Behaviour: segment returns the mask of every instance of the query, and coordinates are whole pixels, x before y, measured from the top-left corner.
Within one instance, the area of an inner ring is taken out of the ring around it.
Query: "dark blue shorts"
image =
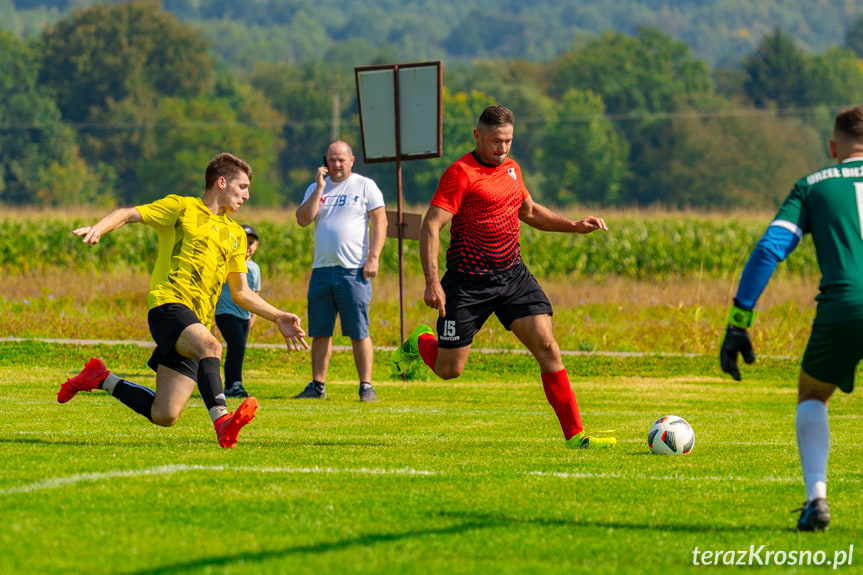
[[[362,269],[346,269],[339,266],[313,268],[308,290],[308,311],[309,321],[308,336],[313,337],[332,337],[335,327],[336,316],[339,316],[343,335],[354,340],[361,340],[369,337],[369,308],[372,294],[371,282],[362,278]]]
[[[526,266],[522,263],[506,271],[488,275],[476,275],[447,271],[441,281],[446,297],[446,316],[437,318],[438,343],[440,348],[460,348],[471,344],[475,335],[493,312],[506,330],[510,330],[511,325],[516,319],[537,315],[553,315],[553,309],[546,295]]]
[[[148,363],[149,367],[154,371],[158,372],[158,365],[163,365],[195,380],[197,379],[198,361],[182,356],[176,351],[175,346],[180,334],[190,325],[197,323],[202,323],[194,312],[185,305],[173,303],[159,306],[152,309],[148,312],[148,322],[152,336],[157,346]]]

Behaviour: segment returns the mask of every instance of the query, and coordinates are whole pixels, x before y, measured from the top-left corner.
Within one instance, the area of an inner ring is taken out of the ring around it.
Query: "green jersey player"
[[[779,261],[783,260],[794,250],[805,232],[812,235],[821,274],[816,314],[801,366],[795,424],[807,497],[797,524],[797,531],[827,530],[831,518],[826,498],[827,465],[830,442],[827,405],[837,387],[847,394],[853,390],[855,370],[863,355],[863,207],[863,105],[843,110],[835,118],[833,139],[829,143],[831,155],[838,163],[810,174],[797,182],[753,251],[742,273],[720,353],[722,370],[740,380],[736,354],[741,353],[746,363],[752,363],[755,358],[747,329],[752,325],[754,307]]]

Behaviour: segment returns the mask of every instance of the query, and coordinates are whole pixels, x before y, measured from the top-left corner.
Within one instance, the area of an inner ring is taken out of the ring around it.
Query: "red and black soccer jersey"
[[[518,216],[523,200],[530,195],[523,182],[520,168],[514,160],[506,159],[501,166],[491,166],[479,162],[472,153],[468,153],[451,165],[443,174],[430,204],[454,214],[451,224],[451,236],[446,258],[448,270],[473,274],[491,274],[509,269],[521,261],[519,244],[520,222]]]

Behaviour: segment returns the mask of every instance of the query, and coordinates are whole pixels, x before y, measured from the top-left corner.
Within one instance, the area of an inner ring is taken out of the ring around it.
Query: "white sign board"
[[[376,162],[437,157],[442,157],[442,137],[441,62],[430,63],[359,67],[355,69],[363,146],[365,162]]]

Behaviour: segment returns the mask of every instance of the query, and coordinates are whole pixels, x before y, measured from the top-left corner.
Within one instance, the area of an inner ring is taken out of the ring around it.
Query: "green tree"
[[[806,54],[796,46],[792,38],[777,27],[773,33],[764,36],[756,51],[745,58],[743,65],[746,76],[744,83],[744,90],[748,98],[756,107],[763,108],[768,107],[789,108],[807,106],[810,102],[808,83],[809,60]]]
[[[475,59],[497,58],[538,60],[550,57],[554,52],[554,48],[549,39],[548,30],[551,24],[532,10],[515,12],[500,10],[478,9],[461,18],[443,43],[445,50],[454,56]]]
[[[65,161],[54,161],[37,171],[36,189],[33,203],[42,206],[60,206],[91,205],[112,206],[116,203],[112,193],[115,174],[106,164],[98,164],[95,169],[91,169],[77,156],[71,156]]]
[[[863,58],[863,16],[860,16],[855,19],[851,25],[846,31],[844,37],[844,47],[854,52],[858,58]]]
[[[675,115],[658,119],[642,129],[650,134],[662,134],[662,137],[639,137],[638,163],[632,164],[633,174],[625,183],[621,195],[624,203],[659,204],[669,207],[776,209],[796,179],[827,161],[822,144],[816,131],[799,119],[779,117],[774,111],[732,108],[730,103],[717,98],[704,104],[713,112]]]
[[[841,107],[859,104],[860,95],[863,94],[863,68],[852,50],[837,48],[832,48],[811,57],[807,83],[808,87],[807,102],[811,105]]]
[[[92,165],[107,162],[117,173],[118,197],[126,203],[138,193],[138,162],[151,156],[157,150],[152,126],[159,114],[159,99],[166,97],[193,98],[204,94],[212,87],[213,63],[201,34],[189,25],[179,23],[175,16],[163,11],[158,1],[133,1],[114,5],[101,3],[73,13],[45,31],[41,39],[42,65],[39,76],[40,84],[54,94],[64,120],[79,129],[82,156]]]
[[[604,105],[599,95],[570,88],[564,96],[558,109],[548,116],[544,146],[539,150],[540,158],[539,166],[545,177],[541,194],[537,194],[541,200],[561,205],[575,202],[610,205],[619,203],[621,185],[626,174],[629,151],[628,141],[618,134],[612,122],[605,115]]]
[[[0,201],[17,204],[66,205],[81,203],[101,198],[106,202],[110,202],[99,177],[90,171],[79,156],[73,131],[62,124],[59,111],[50,97],[37,87],[38,64],[30,48],[22,41],[4,31],[0,31]],[[75,175],[67,181],[55,176],[59,174]]]
[[[52,90],[66,122],[87,123],[94,110],[106,110],[109,105],[146,92],[161,96],[192,97],[205,93],[212,83],[213,63],[201,34],[188,24],[179,23],[175,16],[162,10],[158,1],[137,0],[112,5],[100,3],[74,13],[44,32],[42,38],[44,54],[39,83]]]
[[[5,29],[10,31],[14,31],[16,22],[16,14],[15,7],[12,0],[0,0],[0,30]]]
[[[258,61],[277,62],[306,63],[319,60],[332,44],[321,21],[316,20],[304,12],[299,12],[291,24],[250,24],[239,19],[213,20],[198,23],[201,32],[212,47],[212,52],[219,58],[229,63],[233,68],[241,70],[251,70]],[[231,2],[239,7],[245,5]]]
[[[149,202],[171,192],[186,195],[196,195],[203,192],[202,168],[219,152],[230,151],[249,162],[253,169],[252,205],[270,206],[283,204],[285,191],[275,170],[280,144],[278,137],[283,123],[282,117],[270,107],[265,98],[251,87],[237,82],[226,74],[217,84],[213,94],[192,99],[165,98],[160,101],[154,132],[159,144],[148,157],[138,163],[136,177],[138,188],[130,200],[135,203]]]
[[[688,46],[655,29],[641,27],[635,37],[608,31],[557,58],[553,68],[550,90],[552,96],[560,98],[571,88],[594,92],[601,96],[610,115],[652,113],[670,111],[681,94],[712,92],[712,82],[708,65],[691,57]]]
[[[667,163],[668,154],[678,146],[677,133],[668,129],[667,114],[686,114],[696,112],[713,97],[713,84],[709,69],[706,64],[691,57],[688,46],[652,28],[640,28],[636,37],[607,32],[557,59],[552,72],[550,92],[561,97],[571,89],[598,94],[606,107],[606,113],[614,119],[617,134],[625,134],[629,145],[628,167],[625,171],[619,166],[619,156],[605,156],[593,143],[578,152],[587,155],[586,161],[605,167],[592,176],[595,181],[618,182],[617,187],[606,188],[602,197],[601,187],[593,188],[591,201],[654,203],[664,191],[651,183],[670,167]],[[574,193],[566,186],[578,185],[573,181],[552,180],[552,191],[563,201]],[[612,134],[599,123],[587,141],[615,143]],[[577,158],[571,158],[570,175],[582,169]],[[555,153],[543,145],[543,154]],[[563,104],[572,107],[578,100]]]

